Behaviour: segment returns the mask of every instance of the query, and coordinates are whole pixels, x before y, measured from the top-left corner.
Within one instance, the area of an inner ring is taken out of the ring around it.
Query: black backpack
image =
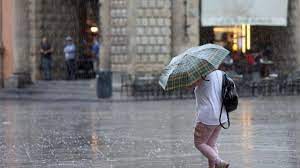
[[[234,82],[226,73],[224,73],[222,83],[222,92],[221,94],[222,98],[222,102],[220,114],[219,120],[220,124],[224,129],[228,129],[230,126],[229,113],[237,109],[238,103],[238,96],[235,83]],[[226,127],[221,123],[221,119],[223,106],[225,106],[225,107],[227,114],[228,123],[228,127]]]

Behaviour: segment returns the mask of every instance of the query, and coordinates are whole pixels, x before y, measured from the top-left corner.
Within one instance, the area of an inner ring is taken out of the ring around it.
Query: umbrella
[[[189,49],[185,51],[181,54],[173,58],[170,62],[164,69],[160,77],[159,82],[160,86],[165,90],[172,90],[176,89],[190,86],[202,77],[204,77],[213,71],[217,69],[224,59],[229,53],[229,51],[222,47],[218,45],[212,44],[205,44],[205,45],[194,47]]]

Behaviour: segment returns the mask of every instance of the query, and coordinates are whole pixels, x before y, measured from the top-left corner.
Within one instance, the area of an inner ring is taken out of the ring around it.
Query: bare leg
[[[221,130],[216,131],[215,135],[214,132],[218,127],[219,126],[209,126],[198,122],[194,132],[194,143],[196,148],[209,160],[210,160],[210,165],[215,165],[216,161],[220,159],[217,152],[215,148],[209,145],[209,140],[211,139],[211,143],[212,143],[214,139],[214,143],[215,142],[220,131]],[[211,138],[213,136],[214,136],[212,139]],[[215,167],[210,167],[213,168]]]
[[[217,154],[218,154],[218,150],[216,144],[217,140],[221,130],[221,127],[219,126],[216,128],[215,128],[207,143],[208,145],[214,149]],[[214,160],[210,160],[208,161],[209,167],[210,168],[215,168],[215,162]]]

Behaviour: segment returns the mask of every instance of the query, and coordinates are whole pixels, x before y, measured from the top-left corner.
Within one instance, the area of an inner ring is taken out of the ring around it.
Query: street
[[[193,145],[194,105],[194,100],[150,101],[98,101],[94,97],[88,98],[89,94],[95,96],[91,89],[85,91],[90,93],[81,97],[84,91],[74,83],[58,90],[61,85],[49,85],[45,88],[39,89],[46,91],[37,95],[25,93],[14,97],[12,92],[2,93],[0,104],[1,111],[0,116],[0,167],[15,168],[21,167],[30,168],[35,167],[40,168],[51,167],[71,168],[75,167],[126,168],[203,168],[207,167],[207,161],[196,149]],[[230,162],[232,168],[298,168],[299,156],[296,156],[298,146],[296,140],[299,130],[297,119],[300,109],[300,97],[271,97],[241,98],[239,109],[231,114],[231,129],[223,130],[219,139],[218,146],[222,158]],[[89,82],[84,82],[79,85],[89,89]],[[33,88],[31,93],[38,93],[38,88]]]
[[[227,1],[215,0],[0,0],[0,168],[208,168],[208,160],[194,147],[194,134],[196,114],[196,102],[194,97],[198,97],[199,117],[205,123],[216,123],[209,121],[219,114],[215,107],[219,106],[219,90],[222,86],[222,103],[235,87],[239,96],[239,106],[234,112],[230,113],[231,125],[230,129],[222,129],[217,144],[220,159],[207,145],[213,146],[215,138],[211,138],[197,147],[212,160],[210,168],[215,163],[228,168],[300,168],[300,0],[231,0]],[[210,111],[207,104],[212,105]]]

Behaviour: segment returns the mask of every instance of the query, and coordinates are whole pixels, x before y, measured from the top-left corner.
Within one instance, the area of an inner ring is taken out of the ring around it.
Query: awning
[[[245,24],[255,25],[272,26],[287,26],[287,18],[288,0],[202,0],[201,18],[202,26],[229,26]]]

